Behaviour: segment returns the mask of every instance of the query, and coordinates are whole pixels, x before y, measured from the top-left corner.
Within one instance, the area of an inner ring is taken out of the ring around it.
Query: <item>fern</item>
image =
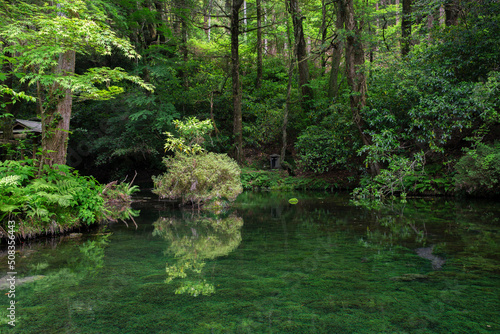
[[[76,181],[72,179],[66,179],[64,180],[57,180],[56,182],[56,186],[60,194],[68,194],[73,195],[78,193],[82,191],[82,188],[80,184]]]
[[[31,188],[38,192],[39,191],[44,191],[57,192],[58,190],[57,186],[53,184],[48,182],[44,179],[35,179],[31,184]]]
[[[62,207],[69,207],[73,204],[75,203],[73,199],[73,196],[68,194],[66,195],[57,194],[44,192],[38,192],[37,195],[39,199],[43,199],[47,204],[56,204]]]
[[[0,189],[4,188],[11,187],[19,185],[21,177],[17,175],[8,175],[10,176],[6,176],[0,179]]]

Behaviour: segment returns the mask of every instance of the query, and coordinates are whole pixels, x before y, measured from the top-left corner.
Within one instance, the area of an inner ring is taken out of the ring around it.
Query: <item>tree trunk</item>
[[[289,6],[288,10],[292,16],[292,20],[294,29],[294,33],[296,54],[298,64],[299,80],[299,85],[301,89],[302,97],[303,100],[310,100],[313,98],[313,94],[312,89],[308,86],[309,82],[309,69],[307,59],[307,46],[305,42],[303,27],[302,22],[304,18],[301,13],[300,9],[298,5],[298,0],[289,0]]]
[[[412,4],[412,0],[403,0],[402,19],[401,29],[402,29],[401,52],[403,57],[407,56],[410,50],[411,42],[411,27],[412,29],[411,17],[412,13],[411,8]]]
[[[8,140],[13,140],[13,133],[14,117],[4,117],[0,119],[2,122],[3,139]],[[13,77],[10,73],[12,69],[11,68],[11,62],[5,61],[2,66],[2,72],[7,75],[3,83],[4,85],[11,89],[13,88]],[[10,114],[14,116],[12,100],[12,96],[8,94],[3,94],[0,100],[5,106],[5,111],[4,109],[5,114]],[[6,56],[10,56],[10,54],[6,52]]]
[[[357,127],[364,145],[371,145],[371,139],[368,135],[364,133],[364,122],[362,118],[361,111],[366,104],[366,97],[367,93],[366,80],[363,70],[364,60],[364,52],[362,43],[360,38],[363,22],[357,22],[355,17],[353,0],[341,0],[345,13],[345,26],[347,31],[346,46],[346,56],[345,54],[346,64],[347,80],[351,89],[350,102],[353,120]],[[374,163],[370,165],[371,174],[377,174],[381,171],[378,163]]]
[[[287,140],[287,132],[288,118],[291,94],[292,80],[293,73],[294,63],[293,59],[290,59],[290,62],[288,70],[288,79],[287,86],[286,101],[284,111],[282,131],[282,145],[280,158],[282,167],[286,167],[288,163],[285,163],[286,154]]]
[[[185,65],[187,64],[188,56],[187,40],[188,38],[188,24],[186,15],[188,11],[187,4],[185,0],[175,1],[175,9],[177,18],[179,22],[179,31],[180,37],[179,50],[182,57],[183,63]],[[182,67],[179,71],[179,75],[182,79],[183,87],[187,89],[188,87],[188,74]]]
[[[447,0],[444,5],[445,15],[445,20],[446,26],[453,26],[458,24],[458,20],[460,7],[459,0]]]
[[[233,0],[231,11],[231,23],[230,27],[231,33],[231,48],[232,70],[232,82],[233,104],[233,124],[234,146],[234,155],[238,163],[243,162],[242,133],[242,117],[241,102],[242,98],[239,74],[239,11],[244,0]]]
[[[261,21],[262,15],[261,4],[261,0],[256,0],[257,20],[257,72],[256,83],[255,85],[257,89],[261,89],[263,71],[262,64],[262,32],[261,25],[262,27]]]
[[[322,12],[322,21],[320,29],[321,41],[321,64],[322,72],[321,70],[322,75],[325,74],[325,73],[327,58],[326,52],[327,48],[325,48],[326,41],[327,35],[327,15],[326,0],[321,0]]]
[[[337,35],[336,37],[337,41],[334,43],[333,50],[331,70],[330,74],[328,92],[328,98],[338,98],[338,77],[340,69],[340,65],[342,57],[342,52],[344,47],[342,38],[338,36],[340,36],[340,32],[344,27],[345,15],[344,6],[337,4],[336,31]]]
[[[206,8],[204,14],[204,30],[206,34],[207,38],[207,39],[209,42],[211,37],[210,34],[211,16],[212,4],[212,0],[209,0]]]
[[[396,26],[399,22],[399,8],[400,0],[395,0],[395,4],[397,9],[396,10],[396,14],[395,18]]]
[[[43,152],[41,166],[47,164],[51,166],[55,164],[65,164],[67,155],[68,137],[70,125],[70,120],[72,108],[72,93],[70,89],[65,89],[56,83],[53,88],[52,95],[48,98],[54,100],[55,106],[45,108],[42,112],[41,118],[42,124],[42,148]],[[75,51],[67,51],[59,56],[57,72],[61,73],[65,76],[73,75],[75,68]]]
[[[294,61],[294,49],[292,48],[289,54],[289,60],[288,75],[286,99],[283,118],[282,133],[282,146],[280,154],[281,166],[285,168],[287,167],[287,163],[285,163],[287,142],[287,133],[288,117],[290,106],[291,91],[292,85],[293,70],[295,66]],[[287,17],[287,35],[289,44],[293,45],[291,41],[291,35],[289,22]]]

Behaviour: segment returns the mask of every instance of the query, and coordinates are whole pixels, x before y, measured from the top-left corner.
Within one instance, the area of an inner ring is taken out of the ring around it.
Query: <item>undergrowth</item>
[[[328,190],[335,186],[323,180],[303,177],[293,177],[288,175],[286,171],[270,171],[258,170],[250,168],[242,168],[241,179],[242,185],[244,190],[258,190],[262,189],[267,190],[285,190],[289,191],[298,190]]]
[[[113,219],[115,212],[108,204],[120,198],[125,205],[131,204],[122,200],[138,189],[128,184],[118,186],[114,184],[106,186],[100,184],[92,177],[82,176],[75,170],[65,165],[44,166],[40,174],[36,160],[27,159],[20,161],[8,160],[0,163],[0,232],[3,237],[7,236],[5,229],[9,221],[16,221],[14,233],[24,238],[36,236],[42,234],[52,234],[64,232],[83,225],[91,225],[105,219]],[[119,215],[120,220],[125,216]]]

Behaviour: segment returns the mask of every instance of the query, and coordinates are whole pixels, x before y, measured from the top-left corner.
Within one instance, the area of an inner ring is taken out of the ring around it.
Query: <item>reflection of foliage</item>
[[[109,238],[111,234],[105,234],[100,236],[94,240],[89,240],[79,247],[81,253],[83,257],[79,262],[81,266],[85,268],[84,271],[93,276],[101,269],[104,267],[104,251],[109,242]]]
[[[225,218],[194,215],[186,219],[168,218],[161,217],[154,224],[155,229],[153,235],[162,237],[170,242],[167,252],[172,254],[178,259],[174,265],[167,265],[166,271],[168,276],[165,282],[170,283],[177,278],[183,279],[182,283],[176,290],[177,294],[186,293],[196,296],[201,294],[208,295],[215,292],[214,286],[206,282],[202,275],[205,264],[204,260],[227,255],[238,247],[241,241],[241,235],[240,230],[243,224],[243,219],[232,215]]]
[[[358,242],[363,246],[377,251],[388,250],[394,250],[401,246],[403,252],[407,252],[409,247],[419,256],[430,261],[433,269],[441,269],[447,254],[453,254],[452,258],[446,260],[447,266],[460,268],[465,272],[483,271],[498,272],[499,268],[497,261],[499,246],[494,237],[498,230],[498,210],[495,206],[484,209],[484,203],[481,203],[481,209],[470,201],[459,205],[456,201],[413,199],[404,204],[397,202],[377,202],[377,206],[366,207],[368,216],[364,218],[376,222],[366,228],[365,236]],[[462,240],[460,242],[448,243],[449,238]],[[378,259],[378,253],[371,258],[367,258],[366,261]]]
[[[378,205],[362,205],[371,211],[369,212],[376,217],[377,227],[367,227],[366,236],[366,240],[361,241],[366,245],[368,241],[373,245],[377,244],[382,245],[393,245],[401,241],[411,242],[420,245],[425,245],[427,241],[427,234],[425,222],[425,213],[418,213],[419,206],[417,202],[413,201],[411,206],[404,203],[395,202],[387,203],[378,202]],[[354,202],[355,205],[361,205],[359,202]]]
[[[89,277],[95,277],[104,266],[105,249],[109,244],[111,235],[104,226],[95,238],[89,239],[82,243],[78,240],[81,236],[75,236],[78,247],[73,248],[76,252],[72,254],[68,262],[69,266],[65,268],[76,281]],[[51,269],[52,265],[49,261],[39,273],[52,277],[52,273],[48,274]],[[71,236],[65,238],[72,238]]]

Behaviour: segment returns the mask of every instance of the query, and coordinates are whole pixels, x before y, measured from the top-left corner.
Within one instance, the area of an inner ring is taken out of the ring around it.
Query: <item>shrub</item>
[[[357,138],[359,137],[354,131],[353,125],[351,120],[346,118],[344,114],[340,114],[334,113],[324,119],[320,125],[314,125],[310,126],[300,134],[295,145],[299,157],[300,163],[303,167],[316,173],[321,173],[329,171],[334,166],[341,168],[348,168],[350,163],[355,156],[356,150],[361,146]]]
[[[199,205],[214,200],[219,200],[224,199],[233,202],[242,191],[242,187],[240,179],[241,170],[235,161],[225,154],[208,153],[197,155],[189,155],[178,153],[172,158],[165,158],[164,162],[168,169],[168,173],[155,177],[153,175],[154,187],[153,192],[163,198],[176,199],[181,199],[183,204],[189,202]]]
[[[500,194],[500,141],[491,146],[481,143],[478,144],[476,148],[467,152],[459,161],[455,166],[457,173],[455,176],[455,186],[458,192],[465,192],[472,195],[496,195]]]

